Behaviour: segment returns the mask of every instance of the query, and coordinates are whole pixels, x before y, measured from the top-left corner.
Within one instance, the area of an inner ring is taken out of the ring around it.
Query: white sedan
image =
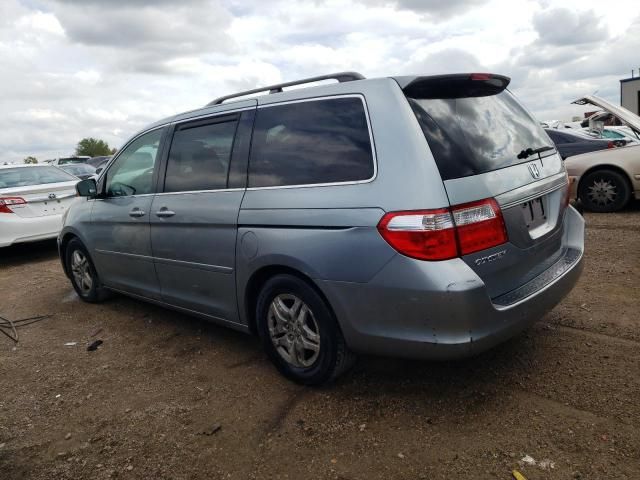
[[[76,198],[75,185],[79,182],[78,178],[54,166],[26,165],[2,165],[0,169],[0,248],[17,243],[34,241],[52,238],[57,236],[62,227],[62,217],[64,213]]]

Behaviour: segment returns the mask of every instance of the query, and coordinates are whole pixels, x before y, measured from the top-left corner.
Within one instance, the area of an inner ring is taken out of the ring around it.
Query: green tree
[[[26,156],[28,157],[24,158],[24,163],[27,164],[37,164],[38,162],[37,158],[33,156]]]
[[[105,141],[99,139],[91,138],[84,138],[79,141],[76,148],[75,155],[80,156],[88,156],[92,157],[101,156],[106,156],[111,155],[111,149]]]

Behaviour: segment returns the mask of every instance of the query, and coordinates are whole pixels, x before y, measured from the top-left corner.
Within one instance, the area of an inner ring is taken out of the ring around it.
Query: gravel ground
[[[514,468],[530,479],[638,479],[640,472],[640,204],[618,214],[587,214],[587,250],[585,271],[576,290],[559,306],[523,335],[474,359],[446,364],[366,357],[360,359],[354,370],[333,385],[322,388],[302,388],[283,379],[267,361],[254,338],[121,296],[99,306],[80,303],[63,274],[53,242],[14,247],[0,253],[0,315],[14,319],[50,313],[51,318],[21,329],[17,347],[5,337],[0,338],[0,479],[104,479],[111,478],[196,479],[316,479],[509,479]],[[97,338],[104,342],[96,352],[87,352],[86,345]]]

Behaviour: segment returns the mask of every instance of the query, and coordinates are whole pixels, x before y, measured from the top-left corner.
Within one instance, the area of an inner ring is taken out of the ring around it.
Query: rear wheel
[[[355,361],[355,355],[349,351],[337,323],[323,298],[309,285],[298,277],[283,274],[275,276],[266,282],[259,295],[256,308],[257,327],[263,346],[271,360],[282,374],[293,381],[308,385],[319,385],[335,379],[349,368]]]
[[[628,181],[624,175],[612,170],[598,170],[587,174],[580,183],[579,194],[579,198],[586,209],[596,212],[613,212],[624,208],[630,199],[631,193]]]
[[[108,296],[108,292],[102,285],[93,264],[85,247],[78,239],[74,239],[69,242],[66,248],[65,254],[67,270],[70,274],[71,282],[76,292],[81,299],[90,303],[97,303],[105,300]]]

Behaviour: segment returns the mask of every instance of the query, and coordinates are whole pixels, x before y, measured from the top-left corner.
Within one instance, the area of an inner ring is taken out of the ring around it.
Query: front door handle
[[[145,212],[139,208],[137,207],[136,207],[129,212],[129,216],[136,218],[141,217],[145,216]]]
[[[156,216],[163,218],[175,216],[175,212],[170,210],[165,207],[163,207],[158,211],[156,212]]]

